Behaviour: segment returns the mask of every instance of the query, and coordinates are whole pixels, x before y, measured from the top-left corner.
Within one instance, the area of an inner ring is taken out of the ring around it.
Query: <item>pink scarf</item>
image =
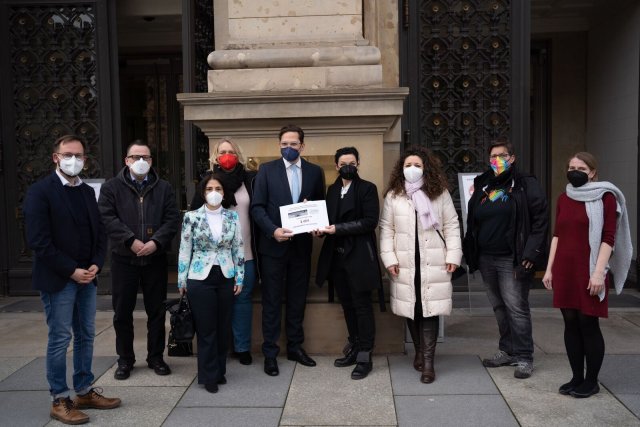
[[[407,194],[412,200],[424,230],[428,230],[432,226],[435,230],[439,229],[439,223],[433,212],[431,202],[427,195],[421,189],[423,185],[423,179],[421,179],[414,183],[405,182],[405,190]]]

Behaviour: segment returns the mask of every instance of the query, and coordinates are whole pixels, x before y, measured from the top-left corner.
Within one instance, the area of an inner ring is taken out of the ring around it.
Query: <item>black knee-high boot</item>
[[[421,344],[421,318],[417,317],[413,320],[407,317],[406,322],[412,339],[415,352],[415,355],[413,363],[414,369],[420,372],[422,371],[423,361],[423,354]]]
[[[422,369],[421,382],[426,383],[432,383],[435,379],[434,362],[438,331],[438,318],[435,316],[435,321],[430,318],[422,319],[421,324],[422,337],[421,341],[423,354],[423,365]]]

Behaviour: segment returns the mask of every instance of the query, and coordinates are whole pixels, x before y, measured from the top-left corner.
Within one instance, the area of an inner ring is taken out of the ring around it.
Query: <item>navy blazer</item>
[[[280,206],[288,205],[293,203],[285,166],[283,158],[278,159],[262,164],[259,169],[255,179],[251,207],[251,215],[258,228],[257,239],[257,249],[259,253],[277,257],[285,254],[289,244],[296,244],[305,254],[311,255],[312,237],[309,233],[298,234],[292,241],[278,242],[273,238],[273,234],[276,229],[281,227]],[[301,159],[301,174],[302,183],[299,201],[323,200],[325,187],[323,171],[320,167]]]
[[[74,236],[78,229],[77,212],[71,207],[70,200],[57,174],[53,173],[30,186],[25,198],[24,207],[27,241],[33,253],[32,281],[33,289],[48,292],[57,292],[63,289],[79,264],[67,254],[75,253],[79,242]],[[98,208],[94,190],[84,182],[80,187],[89,213],[93,244],[90,256],[90,261],[101,269],[104,263],[107,246],[107,239]]]

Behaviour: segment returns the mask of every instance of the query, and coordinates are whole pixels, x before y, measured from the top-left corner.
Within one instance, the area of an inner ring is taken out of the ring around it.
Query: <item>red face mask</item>
[[[238,159],[236,155],[234,154],[227,153],[227,154],[220,155],[217,160],[219,165],[224,169],[227,170],[233,170],[236,166],[238,163]]]

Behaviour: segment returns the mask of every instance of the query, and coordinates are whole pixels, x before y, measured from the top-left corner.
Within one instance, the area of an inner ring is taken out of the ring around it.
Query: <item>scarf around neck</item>
[[[568,183],[566,189],[567,196],[576,201],[584,202],[589,223],[590,269],[590,276],[594,271],[601,243],[602,231],[604,224],[604,212],[602,198],[605,192],[610,192],[615,196],[617,203],[616,211],[617,215],[616,229],[614,241],[614,249],[605,271],[611,270],[613,274],[616,293],[620,294],[627,277],[633,252],[629,223],[624,195],[614,184],[604,181],[590,182],[577,188]],[[599,294],[600,301],[604,300],[605,293],[604,288]]]
[[[421,189],[424,183],[424,178],[421,178],[420,180],[414,183],[405,182],[405,191],[412,200],[424,230],[426,230],[432,227],[438,231],[440,225],[437,218],[434,214],[430,199],[428,197],[425,192]]]

